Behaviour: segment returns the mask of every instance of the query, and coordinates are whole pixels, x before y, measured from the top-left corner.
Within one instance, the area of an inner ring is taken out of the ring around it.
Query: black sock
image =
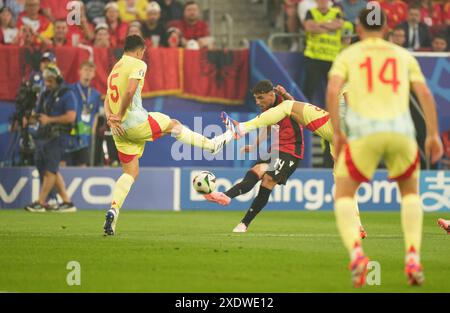
[[[256,173],[252,171],[248,171],[245,176],[243,180],[224,193],[226,195],[231,198],[234,198],[238,196],[249,192],[258,183],[259,179],[259,178]]]
[[[264,207],[267,203],[271,194],[272,190],[266,188],[262,186],[261,185],[259,192],[257,196],[254,200],[250,208],[247,212],[245,216],[242,221],[246,226],[248,226],[256,216]]]

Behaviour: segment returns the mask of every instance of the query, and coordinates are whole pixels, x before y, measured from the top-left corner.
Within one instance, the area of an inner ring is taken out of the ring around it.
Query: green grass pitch
[[[246,234],[232,234],[231,230],[242,217],[243,212],[149,212],[123,211],[120,217],[117,237],[102,237],[103,211],[84,211],[73,214],[60,214],[56,213],[32,214],[17,210],[0,210],[0,291],[15,292],[353,292],[347,267],[348,258],[337,232],[333,212],[262,212]],[[363,213],[362,218],[369,235],[364,242],[364,248],[370,259],[381,263],[381,286],[367,286],[358,292],[450,292],[450,237],[436,226],[437,214],[425,214],[423,250],[422,260],[425,268],[426,281],[424,287],[408,287],[403,272],[403,244],[399,213]],[[81,286],[67,286],[66,277],[69,272],[66,268],[68,261],[78,261],[81,267]]]

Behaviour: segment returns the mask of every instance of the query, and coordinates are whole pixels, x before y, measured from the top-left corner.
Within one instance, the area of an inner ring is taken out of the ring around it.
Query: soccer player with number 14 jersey
[[[329,74],[329,80],[327,92],[327,106],[330,113],[334,135],[333,142],[338,158],[336,166],[336,180],[335,211],[338,229],[350,256],[350,268],[354,287],[364,286],[368,260],[363,251],[358,231],[358,222],[353,213],[353,198],[361,183],[370,181],[381,159],[385,162],[390,179],[397,181],[401,195],[401,221],[404,235],[406,255],[405,262],[405,273],[410,285],[421,285],[424,280],[423,270],[420,259],[423,214],[418,189],[418,179],[420,167],[420,160],[418,148],[415,138],[415,129],[409,110],[409,95],[411,86],[419,100],[424,112],[427,129],[427,136],[425,144],[426,154],[434,164],[442,157],[443,151],[438,132],[437,117],[434,99],[429,89],[416,59],[407,50],[383,40],[386,18],[380,8],[361,10],[357,30],[361,41],[342,51],[335,60]],[[347,134],[342,131],[339,110],[339,94],[346,83],[347,112],[345,118]],[[374,15],[379,18],[374,20]]]

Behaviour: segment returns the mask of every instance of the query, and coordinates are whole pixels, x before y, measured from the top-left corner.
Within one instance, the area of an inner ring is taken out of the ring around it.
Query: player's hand
[[[108,118],[107,123],[110,128],[113,135],[116,136],[124,136],[125,134],[126,133],[124,128],[122,127],[121,122],[122,118],[118,115],[112,114],[110,114]]]
[[[117,114],[110,114],[107,118],[108,122],[114,123],[118,123],[120,124],[122,120],[122,116],[121,116]]]
[[[114,124],[110,125],[111,132],[114,136],[118,136],[120,137],[124,136],[126,132],[124,128],[119,124]]]
[[[427,136],[426,140],[425,141],[425,150],[426,156],[428,160],[431,160],[431,163],[434,164],[440,160],[443,156],[443,146],[441,141],[438,135],[433,135],[435,136]]]
[[[277,85],[275,88],[276,91],[282,96],[286,94],[287,93],[286,89],[282,86],[281,85]]]
[[[334,136],[333,137],[333,144],[335,151],[335,158],[337,159],[340,154],[340,153],[344,147],[348,144],[346,136],[341,132],[335,132]]]
[[[247,153],[251,153],[251,152],[255,151],[256,147],[253,145],[246,145],[242,147],[240,151],[243,154]]]

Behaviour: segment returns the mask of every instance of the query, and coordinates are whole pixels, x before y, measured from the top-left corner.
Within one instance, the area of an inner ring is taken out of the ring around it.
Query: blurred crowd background
[[[57,89],[71,93],[77,115],[67,142],[65,162],[69,165],[118,165],[116,152],[102,114],[102,98],[106,84],[105,74],[113,61],[99,63],[99,58],[104,57],[116,60],[120,56],[126,35],[141,34],[149,48],[181,48],[185,50],[214,51],[219,53],[206,55],[207,61],[214,64],[214,70],[208,70],[209,80],[217,80],[216,90],[223,87],[223,78],[233,76],[224,69],[239,58],[225,52],[248,49],[253,40],[264,40],[272,52],[290,52],[301,56],[301,69],[286,69],[303,79],[299,86],[306,100],[323,107],[323,97],[327,74],[336,55],[344,48],[358,39],[355,29],[355,22],[361,9],[369,4],[364,0],[211,0],[188,1],[170,0],[120,0],[116,1],[98,0],[71,1],[67,0],[0,0],[0,52],[13,53],[7,48],[19,47],[21,51],[28,51],[24,58],[32,70],[23,70],[20,78],[23,85],[17,90],[16,109],[9,131],[14,135],[3,154],[3,165],[19,164],[33,165],[33,132],[28,123],[29,116],[35,113],[39,101],[46,101],[43,95],[47,88],[43,74],[48,66],[57,64],[56,55],[65,54],[64,48],[81,48],[89,52],[89,58],[82,60],[69,69],[65,68],[61,71],[56,67],[54,77]],[[448,58],[450,35],[450,0],[420,0],[416,1],[385,0],[370,2],[385,11],[388,19],[388,29],[386,39],[411,51],[425,52]],[[447,150],[447,158],[441,163],[450,167],[450,132],[442,134]],[[203,86],[204,98],[216,99],[209,94],[210,86]],[[20,145],[20,161],[16,163],[13,150]],[[242,97],[241,102],[246,103],[253,98]],[[253,103],[253,108],[244,110],[257,112],[257,107]],[[11,97],[0,97],[0,100],[11,101]],[[184,83],[196,78],[184,77]],[[239,79],[234,76],[235,86],[239,85]],[[101,49],[115,52],[101,54]],[[157,64],[163,70],[169,66]],[[157,77],[164,83],[166,78]],[[241,110],[236,106],[231,110]],[[325,166],[331,166],[325,160]],[[16,77],[5,77],[12,80]],[[171,108],[171,112],[179,110]]]

